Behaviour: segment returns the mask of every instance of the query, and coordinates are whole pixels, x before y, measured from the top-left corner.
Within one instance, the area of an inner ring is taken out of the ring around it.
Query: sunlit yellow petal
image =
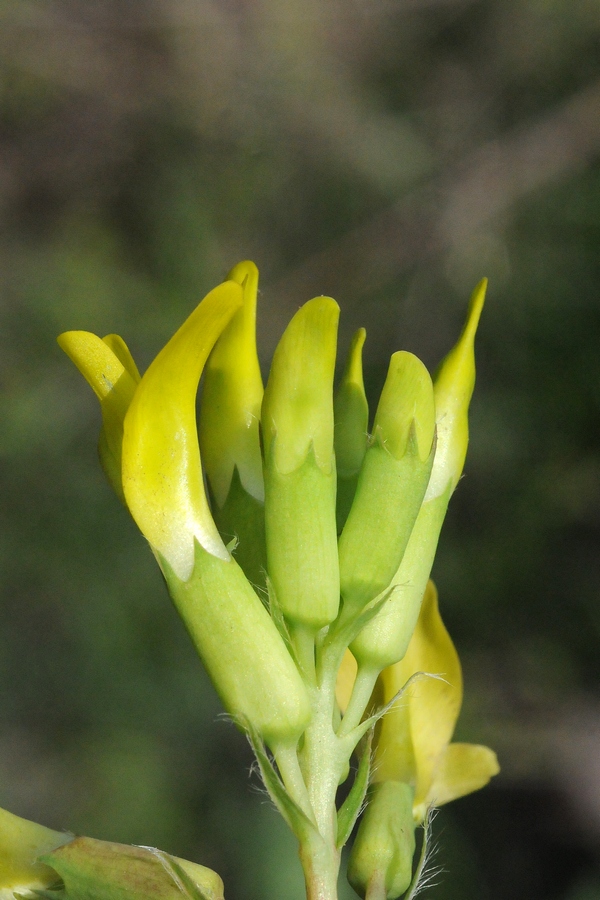
[[[442,676],[443,680],[428,678],[420,679],[409,692],[410,726],[417,766],[416,803],[427,794],[441,755],[450,742],[462,704],[462,676],[460,663],[457,652],[440,616],[437,593],[433,582],[429,581],[424,597],[420,615],[405,658],[399,665],[404,668],[406,679],[416,672],[421,671]]]
[[[38,857],[72,840],[71,835],[55,831],[14,815],[6,810],[0,809],[0,898],[13,898],[13,891],[22,891],[42,889],[59,880],[56,872],[51,868],[36,861]]]
[[[450,483],[452,492],[458,482],[463,469],[467,451],[469,434],[468,423],[468,410],[475,383],[475,368],[474,341],[487,290],[487,279],[483,278],[476,287],[471,297],[465,325],[457,343],[443,360],[434,376],[434,391],[436,411],[437,439],[435,460],[425,500],[428,501],[444,493]]]
[[[136,384],[142,379],[137,366],[123,338],[116,334],[108,334],[103,339],[104,343],[111,349],[134,380]]]
[[[237,265],[229,275],[229,279],[242,285],[244,302],[218,340],[207,362],[203,388],[199,429],[202,458],[214,497],[219,507],[223,507],[230,490],[234,468],[237,469],[242,486],[255,500],[264,501],[264,492],[259,433],[260,412],[263,395],[263,386],[256,347],[256,314],[258,271],[254,263],[247,261]]]
[[[431,785],[422,806],[422,814],[428,806],[439,806],[478,790],[486,785],[500,770],[496,754],[486,746],[463,743],[453,743],[448,746],[440,759]]]
[[[123,443],[123,487],[128,506],[139,527],[152,546],[165,557],[179,578],[185,581],[190,577],[194,563],[194,538],[210,553],[224,559],[230,558],[211,516],[204,489],[196,425],[196,391],[205,362],[217,339],[242,303],[243,293],[240,284],[229,281],[220,285],[208,294],[155,359],[142,379],[126,416]]]
[[[337,676],[336,687],[336,696],[337,702],[342,714],[346,711],[353,689],[357,671],[357,664],[355,659],[350,650],[346,650]]]
[[[417,625],[404,659],[383,672],[381,678],[384,688],[384,701],[388,703],[417,671],[440,676],[445,680],[424,677],[415,682],[383,721],[378,750],[382,778],[387,777],[415,783],[416,790],[415,803],[420,803],[427,794],[440,758],[451,739],[462,702],[462,678],[459,658],[440,616],[435,585],[429,580]],[[411,779],[411,765],[415,766]],[[414,755],[411,761],[411,748]]]
[[[103,423],[99,441],[99,454],[106,475],[116,493],[123,499],[121,472],[121,461],[124,419],[139,381],[139,374],[127,347],[122,339],[113,334],[103,340],[91,333],[82,331],[70,331],[59,336],[58,343],[71,359],[88,382],[100,401]]]

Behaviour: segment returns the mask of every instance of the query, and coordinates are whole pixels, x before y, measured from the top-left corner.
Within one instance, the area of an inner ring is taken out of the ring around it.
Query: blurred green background
[[[166,595],[150,552],[103,479],[95,454],[99,417],[96,400],[54,341],[63,329],[119,332],[144,367],[200,298],[240,259],[253,258],[261,270],[260,341],[265,365],[291,313],[310,296],[331,292],[343,307],[341,347],[359,324],[367,327],[366,363],[370,397],[376,399],[391,351],[409,348],[433,368],[457,336],[471,289],[483,274],[491,279],[478,342],[478,374],[466,475],[452,503],[435,568],[443,612],[465,665],[466,698],[458,737],[496,747],[503,772],[491,787],[444,810],[437,819],[439,883],[428,895],[437,900],[593,900],[600,895],[600,5],[596,0],[77,0],[4,0],[0,4],[0,719],[0,805],[45,824],[105,839],[155,845],[216,868],[225,879],[228,900],[300,900],[304,891],[293,841],[248,772],[252,756],[244,740],[226,720]]]

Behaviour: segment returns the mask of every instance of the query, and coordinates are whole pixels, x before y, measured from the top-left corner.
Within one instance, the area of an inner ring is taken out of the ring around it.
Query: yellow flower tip
[[[425,462],[431,452],[435,430],[435,408],[432,382],[428,371],[422,362],[414,355],[405,351],[398,351],[392,355],[387,376],[376,413],[374,424],[374,438],[379,440],[396,459],[401,459],[406,451],[412,434],[415,440],[420,459]]]
[[[336,352],[339,305],[330,297],[317,297],[302,306],[292,319],[282,337],[275,352],[263,401],[261,419],[266,457],[271,456],[279,473],[283,475],[296,471],[306,459],[312,446],[317,465],[323,472],[330,473],[333,463],[333,446],[334,430],[332,394]]]
[[[38,824],[19,817],[0,808],[0,897],[12,898],[14,892],[42,890],[58,880],[58,876],[52,868],[37,861],[39,857],[72,840],[72,835],[54,831]]]
[[[436,410],[437,434],[436,453],[425,502],[441,495],[451,484],[451,492],[455,489],[463,470],[469,440],[468,411],[475,384],[475,364],[474,343],[477,329],[484,304],[488,282],[485,277],[477,285],[471,297],[464,327],[456,344],[439,366],[434,379],[434,391]]]
[[[100,402],[103,424],[99,440],[99,454],[106,476],[120,499],[124,500],[121,477],[121,456],[124,419],[140,379],[138,370],[124,341],[116,335],[110,335],[103,339],[91,333],[82,331],[71,331],[60,335],[57,340],[59,345],[74,363],[94,391]]]
[[[256,307],[256,300],[258,289],[259,272],[257,267],[254,262],[247,260],[236,264],[228,275],[228,280],[235,281],[244,287],[247,292],[249,297],[254,299],[254,310]]]
[[[114,392],[117,385],[127,385],[131,396],[135,390],[135,381],[126,367],[110,345],[95,334],[83,331],[69,331],[60,335],[57,339],[59,345],[76,366],[94,391],[101,403]],[[120,340],[123,347],[126,345]]]
[[[140,382],[125,419],[123,443],[123,488],[127,504],[140,529],[155,550],[166,559],[178,578],[186,582],[191,576],[194,565],[194,541],[198,542],[206,551],[227,561],[230,557],[213,521],[205,494],[196,425],[196,391],[208,356],[217,340],[243,302],[243,290],[237,282],[226,281],[208,294],[154,360]]]
[[[237,468],[242,486],[256,500],[264,502],[264,491],[259,432],[260,412],[264,392],[256,346],[256,312],[258,271],[253,262],[241,262],[233,269],[228,278],[243,288],[243,304],[219,338],[207,362],[203,389],[200,420],[200,445],[208,479],[217,505],[223,508],[230,490],[234,469]]]
[[[348,478],[356,475],[361,467],[367,447],[368,408],[363,379],[362,351],[366,336],[366,329],[360,328],[353,336],[343,376],[334,400],[335,435],[334,435],[337,476]]]
[[[366,329],[362,327],[355,332],[352,339],[347,364],[342,381],[356,385],[359,389],[364,390],[363,373],[362,353],[366,337]]]
[[[133,380],[137,384],[140,382],[141,378],[138,368],[123,338],[116,334],[110,334],[103,337],[103,341],[120,361]]]

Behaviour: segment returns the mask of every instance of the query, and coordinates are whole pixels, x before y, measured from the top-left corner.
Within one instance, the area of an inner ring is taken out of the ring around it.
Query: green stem
[[[317,681],[315,657],[315,641],[316,635],[314,631],[302,625],[296,624],[290,625],[290,635],[300,669],[306,683],[310,686],[316,686]]]
[[[359,667],[349,703],[338,731],[338,737],[343,737],[351,732],[361,721],[371,698],[376,681],[380,670],[369,667]]]
[[[313,822],[315,817],[300,765],[296,747],[289,745],[280,745],[272,750],[282,780],[288,793]]]

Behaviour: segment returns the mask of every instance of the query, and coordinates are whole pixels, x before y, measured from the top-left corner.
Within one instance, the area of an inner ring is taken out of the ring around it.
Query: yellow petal
[[[496,754],[486,746],[463,743],[453,743],[447,747],[437,766],[432,784],[424,801],[416,812],[421,819],[427,807],[433,806],[437,807],[484,787],[500,770]]]
[[[338,705],[342,714],[346,711],[353,689],[357,671],[357,662],[350,650],[346,650],[337,676],[335,692]]]
[[[484,278],[476,287],[470,299],[466,322],[458,341],[439,366],[434,378],[434,389],[437,433],[436,454],[425,501],[430,500],[444,493],[450,483],[452,492],[457,484],[463,469],[467,451],[469,434],[468,425],[468,411],[475,384],[475,369],[474,340],[485,299],[488,281]]]
[[[118,496],[123,499],[121,472],[121,462],[124,419],[140,378],[137,368],[124,341],[116,335],[110,335],[103,340],[91,333],[82,331],[70,331],[59,336],[58,343],[74,363],[93,389],[100,402],[103,421],[103,425],[99,440],[100,459],[107,477]]]
[[[131,376],[136,384],[142,379],[137,366],[124,340],[118,334],[109,334],[104,337],[103,341],[113,352],[120,361]]]
[[[202,457],[210,485],[219,508],[225,504],[231,485],[234,468],[237,468],[242,486],[255,500],[264,501],[264,492],[259,432],[261,406],[264,393],[256,346],[256,311],[258,280],[258,271],[254,263],[247,261],[237,265],[229,275],[229,279],[242,285],[244,302],[218,340],[207,362],[203,387],[199,429]]]
[[[451,739],[462,702],[462,677],[459,658],[440,616],[435,585],[429,580],[418,621],[404,660],[384,670],[381,677],[384,687],[384,701],[388,703],[415,673],[422,672],[440,676],[444,680],[424,677],[418,680],[385,718],[382,725],[378,748],[378,757],[381,761],[381,771],[388,777],[415,783],[415,801],[418,805],[427,796],[437,765]],[[411,780],[409,770],[414,766]]]
[[[211,516],[204,489],[196,425],[196,392],[205,362],[217,339],[242,303],[243,293],[240,284],[229,281],[220,285],[208,294],[155,359],[142,379],[126,416],[123,443],[123,488],[127,504],[140,529],[153,547],[165,557],[179,578],[185,582],[193,571],[195,539],[210,553],[224,559],[230,558]]]
[[[58,880],[57,873],[51,868],[41,863],[36,862],[37,858],[72,840],[72,835],[54,831],[0,809],[0,897],[12,897],[14,891],[22,891],[43,889]]]

